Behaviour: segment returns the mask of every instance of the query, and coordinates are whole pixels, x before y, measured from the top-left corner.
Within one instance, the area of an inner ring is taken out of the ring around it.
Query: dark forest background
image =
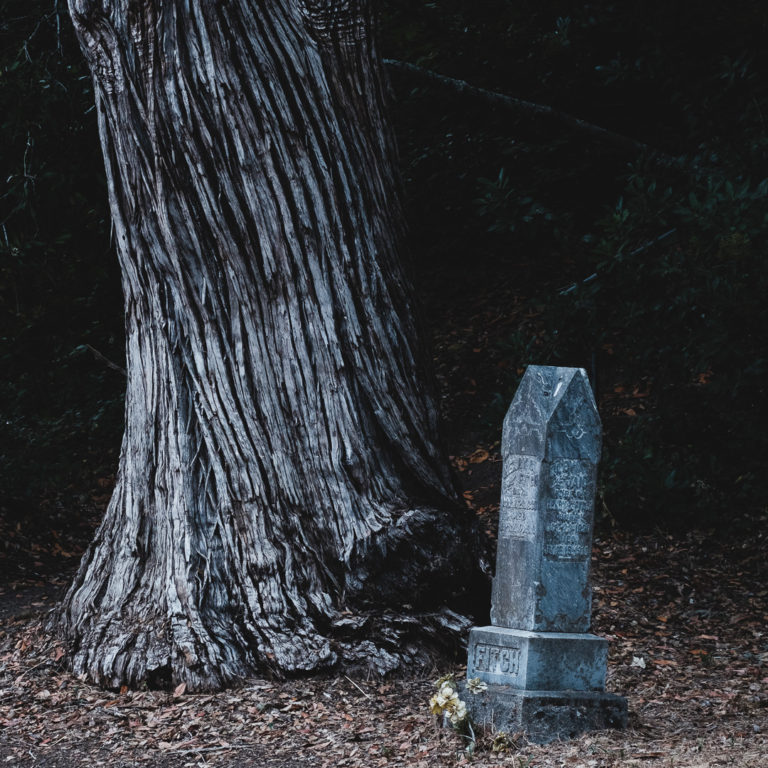
[[[383,54],[485,89],[545,105],[646,145],[635,149],[553,116],[540,116],[392,67],[394,121],[399,138],[415,278],[428,307],[427,320],[438,338],[455,306],[494,307],[491,313],[466,312],[503,331],[481,332],[484,346],[472,350],[493,363],[493,375],[475,375],[471,407],[449,408],[446,416],[451,452],[496,444],[505,410],[527,363],[577,365],[587,368],[597,392],[606,431],[599,508],[603,520],[620,526],[764,523],[768,496],[766,376],[768,372],[768,123],[768,6],[758,1],[671,0],[641,3],[504,0],[391,1],[380,3]],[[78,508],[105,501],[115,471],[122,427],[123,363],[122,300],[110,226],[90,79],[74,39],[64,0],[0,0],[0,514],[8,530],[35,525],[58,529],[75,524]],[[462,348],[475,343],[457,332],[453,344],[438,344],[438,352],[463,362]]]

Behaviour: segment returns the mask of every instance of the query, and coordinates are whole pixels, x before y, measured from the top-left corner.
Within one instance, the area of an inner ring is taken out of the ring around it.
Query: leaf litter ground
[[[153,765],[162,768],[209,766],[367,766],[504,765],[516,768],[647,766],[690,768],[768,765],[768,536],[759,518],[736,520],[727,534],[699,529],[673,535],[659,531],[640,534],[607,529],[598,532],[593,551],[594,631],[610,639],[608,688],[629,699],[630,721],[627,731],[588,733],[572,741],[536,746],[519,734],[510,734],[502,751],[494,751],[493,733],[480,735],[473,758],[465,753],[466,741],[450,730],[440,729],[427,708],[435,679],[449,671],[461,676],[464,669],[449,662],[419,675],[387,679],[339,676],[286,681],[246,680],[241,687],[213,695],[143,691],[107,692],[81,682],[66,671],[66,650],[40,629],[42,619],[68,581],[76,555],[87,542],[86,508],[67,534],[0,523],[5,549],[0,554],[5,579],[0,584],[0,764],[44,767]],[[476,440],[466,426],[479,420],[477,383],[490,381],[509,364],[493,342],[530,310],[505,301],[503,285],[496,293],[507,309],[495,313],[487,296],[478,314],[459,303],[437,336],[437,367],[456,467],[470,514],[477,516],[486,535],[488,559],[492,558],[498,513],[500,462],[497,442]]]
[[[661,534],[602,536],[595,544],[595,631],[610,638],[609,688],[629,697],[630,725],[628,731],[591,733],[570,741],[538,747],[513,734],[507,752],[492,752],[490,735],[480,737],[473,765],[549,766],[768,766],[768,601],[766,593],[765,534],[734,542],[693,532],[680,539]],[[107,692],[82,683],[66,672],[66,651],[40,629],[40,617],[24,616],[0,620],[0,764],[49,766],[91,765],[226,766],[242,765],[389,766],[461,765],[468,762],[461,737],[437,726],[426,705],[435,679],[447,669],[431,670],[429,675],[385,680],[341,676],[287,681],[247,680],[242,687],[215,695],[138,691]],[[15,584],[16,592],[23,595],[26,585]]]

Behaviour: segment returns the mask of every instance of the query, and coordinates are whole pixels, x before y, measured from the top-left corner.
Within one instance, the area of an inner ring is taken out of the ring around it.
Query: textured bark
[[[54,621],[71,643],[73,670],[105,685],[186,682],[190,689],[216,688],[266,666],[280,672],[308,671],[366,659],[383,671],[415,651],[402,644],[414,621],[381,632],[381,642],[360,641],[384,620],[360,620],[361,608],[429,605],[435,585],[449,573],[461,535],[451,481],[437,445],[437,418],[433,398],[424,386],[423,357],[417,341],[411,296],[399,262],[403,218],[395,190],[392,137],[383,114],[384,99],[366,1],[353,0],[70,0],[71,15],[92,70],[125,298],[128,376],[125,431],[116,488],[104,520]],[[341,612],[354,605],[356,618]]]

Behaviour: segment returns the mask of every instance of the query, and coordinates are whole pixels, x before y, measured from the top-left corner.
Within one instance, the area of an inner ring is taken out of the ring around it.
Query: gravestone
[[[502,441],[503,470],[496,569],[492,593],[491,626],[472,628],[469,639],[467,677],[483,680],[489,687],[478,695],[467,691],[464,697],[474,721],[511,733],[525,730],[532,740],[544,743],[557,738],[569,738],[587,730],[626,726],[627,700],[605,691],[607,640],[588,633],[591,621],[591,591],[589,579],[597,466],[601,449],[601,424],[587,376],[583,369],[542,366],[529,366],[504,421]]]

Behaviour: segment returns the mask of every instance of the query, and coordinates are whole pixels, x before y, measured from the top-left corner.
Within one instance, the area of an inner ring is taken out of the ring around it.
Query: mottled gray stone
[[[542,633],[488,626],[472,629],[469,637],[467,676],[496,684],[506,684],[515,689],[602,691],[605,685],[608,641],[595,635],[582,633]]]
[[[463,683],[459,688],[459,695],[467,704],[476,725],[496,732],[503,731],[509,734],[524,732],[531,741],[538,743],[548,743],[558,739],[570,739],[588,731],[612,728],[625,728],[627,724],[627,702],[623,697],[603,692],[579,691],[551,691],[517,690],[505,685],[489,685],[486,691],[474,695]]]
[[[601,424],[587,376],[582,369],[539,366],[529,366],[504,421],[502,444],[503,470],[496,571],[492,594],[491,624],[537,631],[586,632],[590,626],[591,594],[589,575],[597,465],[600,456]]]
[[[587,376],[583,369],[529,366],[504,421],[502,444],[503,469],[496,570],[492,593],[491,626],[471,629],[469,642],[467,676],[485,681],[489,690],[476,696],[467,691],[465,701],[476,724],[492,724],[497,730],[524,731],[535,741],[545,742],[594,729],[626,726],[627,700],[605,692],[608,641],[588,633],[591,622],[591,590],[589,582],[597,465],[601,447],[601,424]]]

